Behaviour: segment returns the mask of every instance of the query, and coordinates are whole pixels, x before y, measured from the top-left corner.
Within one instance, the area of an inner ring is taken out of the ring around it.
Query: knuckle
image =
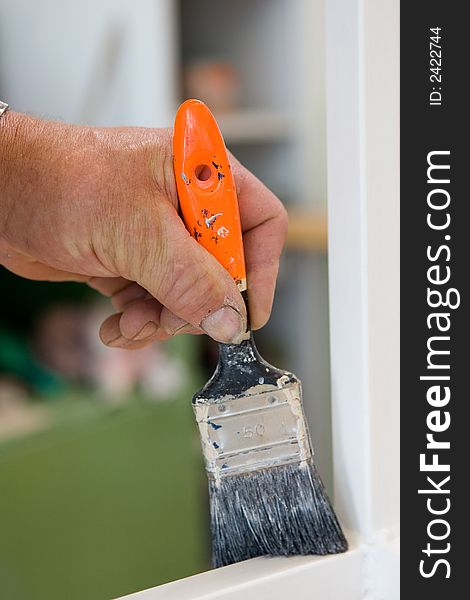
[[[278,200],[278,205],[275,219],[276,218],[278,225],[280,231],[284,238],[285,239],[287,235],[288,228],[289,222],[288,212],[280,200]]]
[[[166,198],[174,207],[178,207],[178,200],[176,184],[173,167],[172,138],[172,131],[168,129],[157,130],[157,143],[154,142],[148,149],[149,153],[149,160],[151,168],[153,188],[156,194]]]

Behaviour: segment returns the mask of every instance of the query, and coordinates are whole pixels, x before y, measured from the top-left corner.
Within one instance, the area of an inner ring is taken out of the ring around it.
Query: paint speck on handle
[[[183,171],[181,174],[181,176],[183,180],[186,184],[187,185],[191,184],[190,183],[190,181],[187,177]]]
[[[217,213],[208,218],[205,218],[205,221],[207,228],[210,228],[215,222],[218,217],[223,215],[223,213]]]
[[[262,384],[260,385],[264,384],[264,377],[260,377],[258,380],[259,384]]]
[[[222,428],[222,426],[212,422],[213,421],[210,421],[208,422],[211,427],[215,430],[217,430],[221,428]]]
[[[229,234],[229,230],[223,226],[221,226],[217,231],[217,235],[220,237],[225,238]]]

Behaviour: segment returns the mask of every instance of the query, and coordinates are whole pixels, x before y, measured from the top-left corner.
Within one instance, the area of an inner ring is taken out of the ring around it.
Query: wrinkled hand
[[[178,214],[178,201],[172,163],[171,130],[137,128],[90,128],[43,121],[10,112],[4,115],[0,123],[0,263],[16,274],[35,280],[82,281],[111,298],[116,313],[103,322],[100,332],[101,340],[109,346],[137,349],[154,340],[162,340],[178,333],[206,333],[218,341],[238,342],[246,327],[246,312],[242,297],[225,269],[190,236]],[[281,203],[262,183],[232,158],[232,165],[237,185],[246,258],[251,325],[255,329],[263,326],[270,316],[280,255],[286,235],[287,217]]]

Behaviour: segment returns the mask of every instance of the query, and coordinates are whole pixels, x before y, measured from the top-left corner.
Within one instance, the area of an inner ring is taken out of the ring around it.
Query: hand
[[[190,236],[178,214],[178,201],[172,163],[171,130],[137,128],[90,128],[43,121],[8,111],[0,122],[0,263],[16,274],[35,280],[82,281],[111,298],[116,312],[101,325],[101,340],[109,346],[137,349],[154,340],[162,340],[179,333],[206,333],[218,341],[238,343],[246,327],[246,313],[243,300],[236,286],[222,266]],[[270,316],[280,255],[286,237],[287,219],[283,205],[266,187],[233,158],[232,165],[238,189],[246,258],[251,325],[255,329],[262,327]]]

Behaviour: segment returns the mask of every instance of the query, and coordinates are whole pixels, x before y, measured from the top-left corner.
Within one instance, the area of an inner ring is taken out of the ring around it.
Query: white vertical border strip
[[[332,405],[335,501],[346,528],[366,536],[370,530],[370,483],[368,431],[369,425],[367,375],[367,297],[365,293],[365,284],[367,277],[367,253],[365,245],[365,224],[364,163],[362,137],[363,126],[362,77],[360,45],[361,23],[360,2],[348,0],[331,0],[327,4],[326,26],[327,68],[327,167],[328,189],[330,324]]]
[[[398,0],[331,0],[327,5],[327,127],[330,313],[335,489],[336,499],[347,526],[367,538],[380,528],[396,526],[398,522],[399,411],[399,191]]]
[[[365,185],[367,248],[368,344],[368,375],[370,428],[369,433],[372,506],[371,522],[374,530],[397,528],[399,520],[399,335],[400,288],[399,265],[400,254],[399,231],[400,206],[399,195],[399,0],[364,0],[363,62],[364,115]]]

